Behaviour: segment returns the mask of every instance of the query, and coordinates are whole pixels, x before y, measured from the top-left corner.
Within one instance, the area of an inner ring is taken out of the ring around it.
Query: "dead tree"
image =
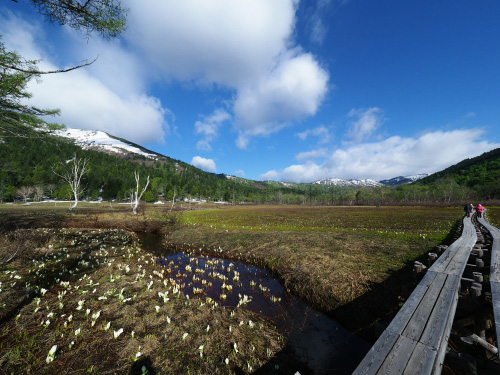
[[[71,212],[77,205],[79,200],[79,196],[84,192],[81,186],[81,180],[83,176],[87,171],[88,167],[88,159],[78,159],[75,154],[73,158],[66,161],[65,164],[71,164],[71,168],[64,171],[65,172],[60,173],[55,170],[54,169],[54,173],[60,177],[70,186],[72,193],[74,197],[74,201],[73,205],[69,207],[68,211]]]
[[[137,209],[139,205],[140,200],[142,196],[146,190],[149,184],[150,179],[149,175],[148,175],[146,183],[139,195],[139,193],[140,177],[137,171],[135,171],[134,174],[136,182],[136,189],[132,194],[133,214],[136,215],[137,213]]]
[[[20,197],[21,198],[26,202],[27,202],[27,199],[31,197],[31,196],[34,192],[34,188],[31,186],[22,186],[15,191],[16,196]]]

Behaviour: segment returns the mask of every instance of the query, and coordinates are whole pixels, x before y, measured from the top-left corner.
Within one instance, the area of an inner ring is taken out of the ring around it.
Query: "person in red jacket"
[[[484,207],[480,204],[478,204],[476,208],[477,215],[478,217],[482,217],[482,214],[484,210]]]

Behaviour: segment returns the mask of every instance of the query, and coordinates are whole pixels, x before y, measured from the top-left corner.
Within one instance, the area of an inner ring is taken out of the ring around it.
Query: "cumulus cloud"
[[[205,118],[201,121],[196,121],[195,126],[194,125],[196,134],[200,134],[205,137],[197,143],[197,149],[205,151],[210,151],[212,148],[210,143],[217,137],[219,127],[226,121],[231,119],[231,115],[222,109],[216,109],[213,114]]]
[[[329,75],[312,55],[304,52],[293,43],[293,37],[298,0],[240,0],[215,0],[208,2],[201,0],[176,1],[172,0],[154,0],[139,4],[128,0],[131,11],[129,18],[129,30],[126,35],[130,43],[141,49],[146,57],[154,63],[158,72],[167,78],[207,85],[215,84],[234,91],[234,125],[238,133],[237,146],[244,149],[253,136],[273,134],[296,120],[315,114],[327,91]],[[207,147],[207,142],[201,142],[201,147]]]
[[[330,140],[331,136],[329,131],[327,127],[326,127],[322,125],[320,126],[312,129],[308,129],[303,132],[299,133],[296,134],[298,138],[304,141],[309,137],[312,136],[318,137],[318,142],[319,144],[328,143]]]
[[[29,104],[42,108],[60,108],[61,116],[55,119],[49,119],[73,128],[100,130],[140,143],[162,140],[169,129],[165,117],[170,112],[163,107],[159,99],[146,94],[139,79],[133,78],[140,76],[137,63],[132,55],[126,52],[117,44],[99,41],[86,44],[81,36],[74,37],[71,30],[63,36],[74,43],[73,48],[78,49],[78,56],[94,57],[100,51],[99,58],[91,67],[83,68],[67,73],[42,76],[41,83],[33,80],[28,84],[28,91],[34,95]],[[24,58],[42,60],[38,66],[43,70],[55,70],[75,65],[74,60],[63,64],[54,60],[55,56],[48,55],[43,48],[49,50],[55,47],[45,45],[43,30],[40,25],[28,23],[11,13],[0,15],[0,30],[7,48],[18,51]],[[68,55],[73,56],[70,50]]]
[[[382,111],[376,107],[365,109],[351,109],[348,114],[348,117],[352,118],[351,127],[347,134],[347,136],[353,139],[354,141],[359,142],[367,139],[374,134],[374,133],[379,127],[381,123],[382,117]]]
[[[196,156],[192,158],[191,164],[196,167],[206,171],[209,172],[216,172],[216,165],[213,159],[208,159],[198,156]]]
[[[280,173],[274,170],[271,170],[267,172],[260,175],[259,175],[258,179],[263,181],[272,180],[278,180],[280,177]]]
[[[357,144],[331,152],[326,161],[320,164],[309,161],[303,164],[292,165],[275,174],[284,181],[301,182],[309,182],[324,178],[362,179],[367,178],[379,180],[405,175],[420,173],[433,173],[444,169],[465,159],[477,156],[492,149],[500,147],[499,143],[493,143],[483,139],[484,130],[475,128],[459,130],[429,132],[414,138],[406,138],[395,136],[386,139],[380,142]]]
[[[267,135],[277,131],[292,121],[315,114],[327,90],[328,74],[319,65],[310,54],[302,53],[296,56],[285,58],[270,74],[263,77],[256,85],[252,85],[239,90],[235,103],[234,109],[237,122],[237,127],[244,135]]]

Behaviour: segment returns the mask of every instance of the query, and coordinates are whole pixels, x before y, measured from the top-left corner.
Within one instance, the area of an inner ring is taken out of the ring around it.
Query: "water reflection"
[[[341,327],[338,323],[319,312],[309,307],[291,294],[266,270],[240,262],[200,255],[194,255],[181,252],[161,256],[157,262],[164,266],[169,277],[182,285],[183,293],[191,298],[199,298],[211,303],[233,308],[239,305],[249,310],[262,315],[271,320],[287,339],[287,343],[302,363],[308,367],[316,374],[351,374],[371,346],[365,341]]]

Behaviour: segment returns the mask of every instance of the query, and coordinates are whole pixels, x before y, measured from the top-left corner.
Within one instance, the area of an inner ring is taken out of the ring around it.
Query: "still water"
[[[175,278],[176,282],[184,285],[183,293],[192,298],[210,299],[222,306],[235,307],[239,304],[244,308],[262,315],[273,322],[281,334],[287,338],[287,344],[299,361],[315,374],[350,374],[371,347],[369,343],[346,330],[335,321],[305,304],[290,293],[266,270],[236,261],[175,251],[170,252],[163,247],[159,252],[162,243],[151,237],[147,238],[143,237],[141,242],[144,248],[155,254],[162,254],[156,261],[166,268],[170,278]]]

